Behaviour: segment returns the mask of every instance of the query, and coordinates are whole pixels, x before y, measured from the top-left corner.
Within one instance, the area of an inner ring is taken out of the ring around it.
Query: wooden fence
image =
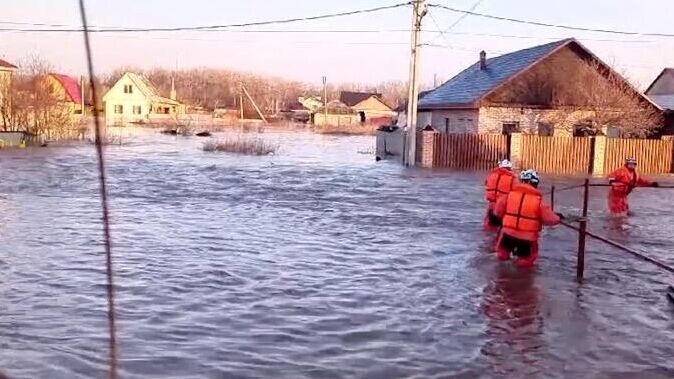
[[[502,135],[480,134],[434,134],[433,149],[433,167],[437,167],[459,169],[486,170],[495,167],[500,159],[508,158],[508,136]]]
[[[604,167],[606,172],[611,172],[616,169],[623,166],[627,157],[633,157],[637,159],[638,163],[638,170],[643,173],[652,174],[668,173],[672,172],[674,141],[670,140],[619,139],[607,139],[604,160]]]
[[[533,168],[540,172],[552,173],[565,175],[582,174],[586,174],[591,173],[592,169],[591,162],[593,161],[592,140],[586,137],[581,137],[522,135],[520,156],[521,162],[521,168],[526,169]]]
[[[417,139],[417,159],[422,167],[434,167],[467,170],[487,170],[495,167],[500,159],[509,158],[520,169],[535,169],[541,172],[564,175],[587,175],[604,176],[613,170],[623,165],[626,157],[636,157],[639,162],[639,171],[648,174],[661,174],[674,172],[674,139],[654,140],[626,139],[616,139],[603,136],[591,137],[545,136],[514,134],[509,136],[497,134],[442,134],[431,130],[421,132]]]

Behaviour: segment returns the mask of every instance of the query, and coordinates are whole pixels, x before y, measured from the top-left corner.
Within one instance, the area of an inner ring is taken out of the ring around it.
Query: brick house
[[[18,67],[4,60],[0,59],[0,127],[4,129],[6,127],[5,122],[5,117],[3,117],[4,113],[6,109],[10,104],[11,98],[12,77],[14,72]]]
[[[670,135],[674,135],[674,68],[665,68],[650,85],[645,92],[646,96],[659,105],[663,109],[665,117],[665,126],[662,131],[662,134]]]
[[[567,134],[582,130],[591,113],[581,107],[569,107],[573,100],[569,99],[580,85],[565,81],[565,75],[572,74],[574,70],[587,69],[591,63],[597,67],[590,73],[600,80],[618,80],[642,102],[655,111],[660,111],[659,107],[641,94],[585,47],[574,39],[565,39],[487,59],[484,51],[480,53],[480,60],[420,99],[418,109],[419,117],[425,124],[417,124],[418,129],[429,125],[441,133],[500,133],[509,134],[515,132],[544,135]],[[552,97],[559,93],[567,94],[567,106],[561,107]],[[557,81],[549,80],[551,73],[556,74]],[[558,117],[563,110],[564,118]],[[611,130],[603,130],[607,135]]]

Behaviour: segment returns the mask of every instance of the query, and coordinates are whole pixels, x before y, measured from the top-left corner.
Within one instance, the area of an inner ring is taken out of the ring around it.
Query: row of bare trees
[[[174,78],[179,99],[187,104],[212,109],[220,107],[231,108],[238,108],[241,83],[248,91],[265,113],[272,114],[289,107],[297,102],[298,97],[313,95],[322,96],[323,90],[321,86],[313,85],[297,81],[291,81],[278,78],[222,69],[203,68],[172,71],[160,68],[147,70],[131,67],[122,67],[100,78],[104,91],[112,86],[125,72],[130,71],[143,74],[154,84],[161,94],[167,95],[171,88],[171,82]],[[347,83],[327,84],[328,100],[338,99],[340,91],[364,91],[381,93],[384,99],[390,106],[395,107],[403,103],[407,94],[406,82],[391,81],[374,84]]]

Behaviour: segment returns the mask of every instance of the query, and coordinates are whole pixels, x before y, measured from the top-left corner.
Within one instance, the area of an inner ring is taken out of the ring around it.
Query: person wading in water
[[[636,187],[657,187],[660,185],[656,182],[652,182],[642,177],[636,172],[637,160],[634,158],[627,158],[624,166],[610,174],[608,178],[611,187],[608,194],[608,205],[611,215],[616,216],[627,216],[629,211],[628,196]]]
[[[508,195],[503,197],[495,203],[494,214],[502,219],[502,228],[496,244],[497,257],[502,260],[510,260],[511,254],[517,257],[516,264],[521,267],[532,267],[539,256],[539,238],[543,225],[555,225],[559,224],[563,216],[552,211],[551,207],[544,201],[542,193],[537,189],[540,181],[537,171],[528,170],[521,172],[520,179],[521,184],[516,185]]]
[[[484,221],[484,229],[490,231],[497,231],[501,224],[501,219],[494,215],[493,209],[496,203],[500,198],[508,195],[516,183],[517,185],[517,179],[515,175],[512,171],[512,164],[509,160],[505,159],[499,163],[499,166],[490,172],[485,181],[485,190],[487,203],[487,209]]]

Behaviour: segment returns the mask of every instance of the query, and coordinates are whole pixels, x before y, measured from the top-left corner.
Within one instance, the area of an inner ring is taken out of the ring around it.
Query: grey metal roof
[[[489,92],[520,72],[526,69],[539,60],[564,45],[575,40],[570,38],[525,49],[488,59],[486,60],[486,70],[480,70],[479,62],[472,65],[419,100],[419,109],[427,109],[458,106],[471,106]]]
[[[664,110],[674,110],[674,94],[668,94],[666,95],[647,95],[647,97],[651,99],[654,102],[661,108]]]

